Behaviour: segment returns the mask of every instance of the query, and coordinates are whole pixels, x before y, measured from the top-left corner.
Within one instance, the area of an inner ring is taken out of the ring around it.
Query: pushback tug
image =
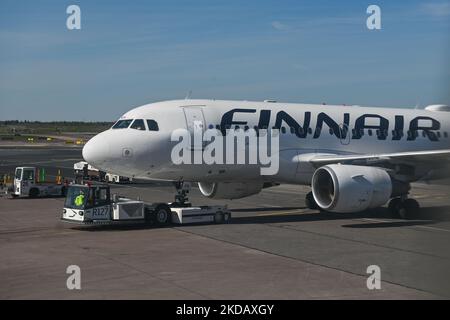
[[[134,200],[116,195],[111,195],[111,191],[109,185],[105,184],[91,183],[85,184],[73,184],[68,187],[67,194],[61,219],[67,222],[88,225],[102,225],[147,223],[162,226],[168,225],[172,223],[178,224],[195,223],[225,223],[229,222],[231,218],[231,214],[226,205],[222,206],[217,205],[213,206],[200,206],[194,207],[189,204],[186,194],[189,187],[179,188],[174,203],[148,203],[138,199]]]

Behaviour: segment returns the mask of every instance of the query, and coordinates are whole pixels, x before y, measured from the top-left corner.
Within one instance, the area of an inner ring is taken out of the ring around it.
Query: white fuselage
[[[259,102],[206,100],[175,100],[149,104],[133,109],[122,116],[119,120],[136,119],[153,120],[151,125],[146,122],[146,127],[142,131],[135,128],[113,128],[99,134],[90,140],[83,149],[83,156],[90,164],[102,170],[129,177],[151,179],[195,181],[244,181],[259,180],[283,183],[309,184],[314,170],[308,161],[311,155],[324,154],[376,154],[397,152],[448,149],[450,145],[450,113],[411,109],[391,108],[372,108],[353,106],[344,106]],[[258,165],[196,164],[185,164],[175,165],[171,159],[171,151],[177,142],[170,139],[173,131],[180,128],[190,130],[199,122],[205,129],[212,128],[227,129],[270,128],[274,127],[281,130],[279,142],[279,171],[276,175],[262,176]],[[157,130],[148,129],[157,122]]]

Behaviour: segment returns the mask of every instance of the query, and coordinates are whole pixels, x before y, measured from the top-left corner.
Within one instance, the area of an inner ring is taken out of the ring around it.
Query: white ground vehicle
[[[35,197],[44,196],[64,196],[67,188],[66,184],[62,183],[60,178],[58,182],[58,178],[54,181],[47,181],[43,178],[39,179],[39,174],[37,168],[33,167],[17,167],[15,171],[14,184],[14,191],[10,194],[14,197],[23,196]]]
[[[126,182],[130,182],[133,180],[130,178],[126,177],[110,173],[106,173],[104,178],[106,182],[117,183]]]
[[[101,180],[101,175],[99,170],[86,162],[87,161],[81,161],[73,164],[73,166],[75,177],[79,177],[84,179],[95,180]]]
[[[61,219],[65,221],[74,223],[95,225],[100,224],[120,224],[143,223],[151,223],[161,226],[173,223],[181,224],[207,222],[224,223],[230,221],[231,215],[226,206],[181,207],[165,203],[148,203],[138,200],[133,200],[116,196],[110,197],[110,189],[108,185],[102,184],[81,185],[73,184],[68,187],[66,199]]]
[[[109,183],[113,183],[130,182],[133,180],[127,177],[111,173],[106,173],[96,168],[89,164],[85,161],[79,161],[81,162],[74,163],[73,167],[75,176],[77,178],[82,178],[88,180],[92,180],[105,181]]]

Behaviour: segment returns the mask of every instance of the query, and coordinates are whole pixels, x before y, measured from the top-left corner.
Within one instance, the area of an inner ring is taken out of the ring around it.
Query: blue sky
[[[263,0],[141,1],[47,1],[1,0],[0,5],[0,119],[57,120],[114,120],[133,107],[156,101],[183,98],[192,89],[192,98],[206,98],[252,100],[275,99],[279,101],[402,107],[423,106],[434,103],[450,104],[450,1],[267,1]],[[66,7],[72,4],[80,5],[82,30],[69,31],[66,27]],[[382,30],[370,31],[366,28],[367,8],[372,3],[381,7]]]

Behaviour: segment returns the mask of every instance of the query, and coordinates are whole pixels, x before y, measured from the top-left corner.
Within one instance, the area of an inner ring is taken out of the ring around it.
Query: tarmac
[[[203,197],[196,187],[191,191],[190,200],[195,205],[227,203],[233,214],[232,223],[173,226],[161,228],[144,226],[89,227],[72,225],[60,221],[64,198],[12,199],[0,195],[0,299],[312,299],[450,299],[450,188],[446,185],[413,184],[412,195],[422,206],[421,216],[415,220],[391,219],[385,207],[357,214],[331,214],[307,209],[303,201],[309,187],[286,185],[265,189],[257,195],[233,201],[213,200]],[[48,177],[52,177],[59,168],[65,177],[71,178],[73,163],[81,160],[81,148],[22,148],[0,148],[0,173],[13,173],[15,166],[28,165],[45,167]],[[174,190],[170,183],[139,182],[112,186],[113,193],[154,202],[173,201]],[[66,271],[71,264],[81,268],[81,290],[69,290],[65,284],[69,276]],[[381,288],[370,290],[367,286],[368,277],[367,268],[372,265],[379,266],[381,273]]]

